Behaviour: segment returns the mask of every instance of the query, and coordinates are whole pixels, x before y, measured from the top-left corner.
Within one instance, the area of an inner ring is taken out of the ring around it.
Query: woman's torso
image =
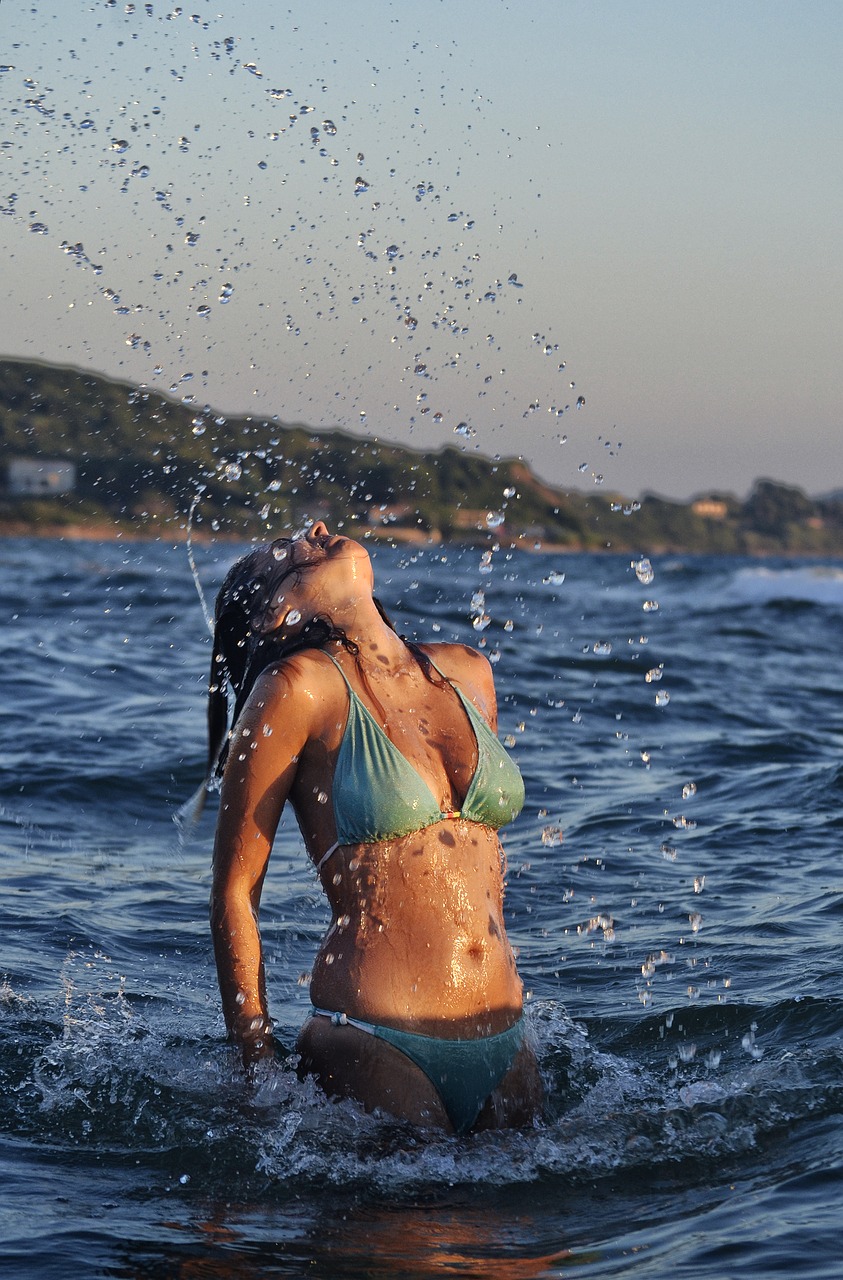
[[[489,825],[456,817],[435,820],[437,806],[444,812],[460,808],[476,777],[482,727],[475,726],[454,687],[434,673],[431,680],[414,661],[399,678],[363,682],[356,664],[342,655],[342,672],[331,672],[325,655],[319,655],[322,695],[321,729],[303,753],[292,800],[310,854],[318,863],[337,838],[335,811],[341,816],[343,796],[334,794],[334,773],[356,696],[411,767],[432,799],[422,829],[340,845],[319,871],[332,909],[332,922],[314,963],[310,995],[315,1005],[374,1022],[446,1037],[487,1035],[510,1025],[522,1007],[521,985],[504,928],[502,854],[496,831]],[[482,687],[472,681],[479,660],[454,646],[430,646],[438,665],[488,712]]]

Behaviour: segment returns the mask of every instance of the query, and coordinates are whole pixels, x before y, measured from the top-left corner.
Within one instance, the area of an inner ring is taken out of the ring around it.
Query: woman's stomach
[[[504,928],[501,850],[495,831],[476,824],[459,820],[440,822],[422,831],[384,842],[339,848],[322,873],[334,920],[321,945],[313,967],[311,998],[314,1005],[385,1025],[393,1025],[444,1038],[473,1037],[492,1034],[513,1023],[522,1006],[521,984]]]

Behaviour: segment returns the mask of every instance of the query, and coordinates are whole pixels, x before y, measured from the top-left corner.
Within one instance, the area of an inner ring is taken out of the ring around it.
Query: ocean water
[[[29,1277],[684,1277],[838,1277],[843,1175],[843,1058],[841,981],[843,742],[843,566],[825,563],[653,557],[652,571],[625,558],[496,551],[485,574],[479,550],[375,548],[379,592],[406,633],[481,643],[496,660],[501,726],[526,777],[527,807],[507,833],[509,931],[516,946],[549,1104],[533,1131],[425,1139],[408,1126],[327,1101],[283,1064],[247,1087],[225,1043],[206,920],[214,802],[182,845],[172,816],[202,776],[204,685],[210,646],[182,545],[2,540],[3,749],[0,782],[0,1186],[0,1272]],[[273,856],[261,912],[271,1005],[282,1041],[291,1046],[308,1004],[306,977],[327,914],[293,821],[286,821]],[[199,575],[211,594],[238,547],[198,547]]]

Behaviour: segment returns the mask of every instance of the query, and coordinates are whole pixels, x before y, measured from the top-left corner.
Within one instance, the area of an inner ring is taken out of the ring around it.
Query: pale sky
[[[429,449],[449,443],[488,454],[521,455],[554,484],[686,497],[713,488],[744,494],[759,475],[822,492],[843,487],[841,424],[843,4],[821,0],[572,0],[421,2],[194,0],[185,5],[0,0],[0,124],[4,302],[0,310],[0,353],[86,367],[230,412],[348,429]]]

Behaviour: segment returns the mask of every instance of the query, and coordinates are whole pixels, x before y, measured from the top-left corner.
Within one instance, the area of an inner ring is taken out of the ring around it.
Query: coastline
[[[785,559],[797,561],[818,560],[843,563],[843,551],[754,547],[731,551],[696,549],[675,544],[641,543],[616,545],[610,540],[602,546],[552,542],[525,536],[497,535],[509,547],[530,553],[581,556],[631,555],[644,554],[651,556],[719,556],[760,560]],[[188,542],[188,531],[184,522],[145,528],[106,522],[37,525],[19,521],[0,523],[0,540],[29,539],[81,542],[116,542],[137,543],[166,541],[176,545]],[[465,536],[445,538],[438,530],[433,534],[410,528],[367,528],[358,531],[361,540],[432,548],[441,546],[488,548],[490,535],[473,538]],[[199,545],[248,543],[257,540],[247,534],[193,528],[189,535],[192,542]]]

